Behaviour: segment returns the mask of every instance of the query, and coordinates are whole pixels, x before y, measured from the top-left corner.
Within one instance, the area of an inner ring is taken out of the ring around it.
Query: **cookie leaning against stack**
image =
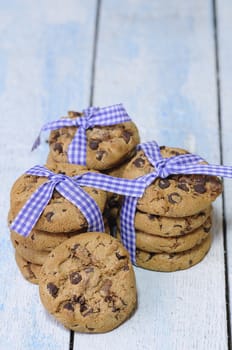
[[[216,176],[196,175],[172,175],[164,179],[158,178],[150,185],[146,189],[142,198],[139,198],[135,216],[135,223],[137,254],[137,265],[149,269],[161,271],[173,271],[190,267],[197,263],[202,259],[209,249],[211,240],[210,227],[211,229],[211,204],[222,191],[221,181]],[[145,175],[155,170],[150,163],[143,151],[139,150],[124,169],[122,176],[125,178],[134,178]],[[161,155],[165,158],[189,153],[182,149],[166,147],[160,147]]]
[[[134,273],[127,250],[123,246],[117,239],[103,233],[90,232],[70,238],[54,249],[49,255],[41,270],[39,284],[39,288],[41,300],[46,309],[67,328],[80,332],[91,333],[100,333],[109,331],[117,327],[129,317],[135,309],[137,302],[136,286]]]
[[[88,227],[87,220],[76,206],[63,197],[55,190],[50,201],[42,213],[39,219],[27,238],[11,230],[11,237],[12,243],[16,251],[16,261],[21,271],[29,281],[28,274],[23,272],[28,271],[28,266],[36,265],[36,267],[41,266],[45,261],[50,251],[63,242],[71,237],[87,231]],[[11,204],[9,216],[9,223],[11,223],[17,215],[20,210],[32,194],[37,190],[39,186],[47,181],[47,178],[24,174],[14,184],[11,191]],[[55,173],[60,173],[65,174],[71,177],[82,174],[89,171],[86,167],[69,164],[57,164],[49,168]],[[93,198],[102,212],[104,210],[106,199],[106,194],[104,191],[89,187],[83,187],[81,188]],[[20,261],[18,255],[25,260]],[[109,232],[109,228],[106,227],[106,232]],[[20,267],[27,265],[25,269]],[[34,282],[37,280],[32,278]]]

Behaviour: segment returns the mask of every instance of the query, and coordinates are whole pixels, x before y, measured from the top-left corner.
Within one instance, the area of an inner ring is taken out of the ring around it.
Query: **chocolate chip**
[[[192,265],[193,262],[190,258],[189,263],[189,265]]]
[[[79,283],[82,279],[82,276],[76,271],[74,272],[72,272],[69,276],[70,282],[75,285]]]
[[[88,316],[88,315],[93,313],[93,308],[90,308],[87,312],[83,314],[84,317]]]
[[[194,190],[198,193],[202,194],[206,192],[206,190],[204,184],[200,183],[195,185],[194,186]]]
[[[176,192],[174,192],[169,195],[168,196],[168,201],[172,204],[176,204],[181,202],[182,201],[182,197]]]
[[[128,144],[132,135],[131,134],[129,131],[124,130],[122,134],[123,139],[125,140],[126,144]]]
[[[102,141],[98,140],[91,140],[90,139],[89,144],[90,149],[94,150],[98,149],[99,143]]]
[[[116,308],[114,305],[112,308],[112,312],[116,312],[120,310],[120,308]]]
[[[211,226],[208,227],[206,226],[203,227],[204,232],[208,233],[210,231],[211,227]]]
[[[18,245],[19,245],[19,242],[16,240],[14,240],[15,244]]]
[[[127,271],[129,270],[129,266],[128,265],[124,265],[122,269],[122,270]]]
[[[171,152],[169,152],[173,155],[178,156],[181,154],[177,151],[171,150]]]
[[[81,304],[80,307],[80,312],[82,313],[88,309],[88,306],[85,304]]]
[[[101,291],[105,292],[104,293],[109,295],[111,286],[112,286],[112,281],[110,279],[106,279],[103,283],[102,288],[101,286]]]
[[[179,183],[177,186],[178,188],[186,192],[189,192],[189,190],[188,186],[184,183]]]
[[[171,259],[175,257],[175,254],[171,253],[170,255],[169,253],[169,259]]]
[[[54,214],[54,212],[48,212],[45,216],[48,222],[51,222],[51,219]]]
[[[100,159],[101,161],[104,155],[105,154],[107,153],[104,151],[98,150],[100,151],[97,151],[96,155],[96,159],[100,161]]]
[[[49,292],[52,296],[54,298],[56,298],[58,293],[59,289],[56,285],[50,282],[50,283],[47,284],[47,288]]]
[[[63,147],[61,143],[55,143],[53,147],[53,150],[59,152],[57,153],[62,153],[63,151]]]
[[[158,183],[158,186],[162,189],[168,188],[170,185],[170,184],[169,180],[165,179],[160,179]]]
[[[34,232],[31,236],[31,240],[34,240],[35,239],[34,234]]]
[[[107,295],[104,299],[104,301],[109,302],[110,302],[114,299],[113,298],[111,295]]]
[[[166,149],[166,146],[160,146],[160,150],[162,150]]]
[[[157,253],[151,253],[150,251],[149,256],[146,261],[148,261],[152,259],[156,254]]]
[[[71,302],[67,302],[67,303],[63,305],[63,308],[69,310],[70,311],[74,311],[74,308]]]
[[[93,188],[92,191],[93,193],[98,194],[98,191],[97,190]]]
[[[115,254],[118,260],[125,259],[127,256],[120,255],[120,253],[116,252],[116,254]]]
[[[83,295],[78,296],[78,297],[75,295],[74,294],[72,299],[74,303],[79,303],[80,305],[84,305],[85,303],[85,299]]]
[[[146,161],[142,158],[140,157],[136,159],[134,159],[136,160],[132,163],[136,166],[134,167],[141,168],[144,166],[145,162]]]
[[[147,215],[149,219],[150,220],[154,220],[155,218],[159,218],[159,216],[154,214],[147,214]]]
[[[86,271],[84,272],[89,273],[94,271],[94,267],[90,267],[92,266],[88,267],[84,270]]]

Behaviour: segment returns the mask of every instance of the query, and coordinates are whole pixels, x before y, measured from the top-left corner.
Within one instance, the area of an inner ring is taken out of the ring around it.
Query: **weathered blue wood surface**
[[[1,182],[0,281],[0,350],[58,349],[62,350],[69,349],[69,332],[47,315],[39,301],[37,287],[25,282],[19,273],[15,264],[6,222],[9,205],[9,191],[14,180],[25,170],[37,163],[43,163],[46,158],[46,145],[31,155],[30,147],[41,126],[45,121],[54,119],[72,109],[82,109],[90,104],[91,96],[91,81],[93,77],[93,105],[105,105],[123,102],[140,129],[142,140],[156,139],[160,144],[179,146],[200,154],[212,163],[220,163],[220,138],[222,133],[223,157],[225,164],[232,164],[230,154],[232,150],[230,113],[231,109],[232,53],[231,33],[232,3],[228,0],[217,1],[215,14],[213,1],[189,0],[160,1],[140,0],[77,0],[42,1],[16,0],[8,1],[0,0],[0,104],[1,118],[0,161]],[[73,350],[144,349],[229,350],[227,325],[228,309],[226,305],[226,285],[232,283],[231,234],[232,181],[225,181],[225,221],[227,228],[228,274],[225,279],[225,269],[222,216],[222,200],[218,199],[214,207],[214,240],[210,252],[202,263],[188,270],[174,273],[157,273],[135,268],[139,295],[139,307],[134,316],[122,326],[110,333],[98,335],[87,335],[75,334]],[[221,85],[217,84],[215,38],[217,29]],[[222,131],[221,135],[218,111],[218,92],[221,93],[221,108]],[[94,41],[96,37],[96,57],[93,76]],[[214,15],[218,21],[218,28],[215,27]],[[96,14],[100,23],[96,27]]]

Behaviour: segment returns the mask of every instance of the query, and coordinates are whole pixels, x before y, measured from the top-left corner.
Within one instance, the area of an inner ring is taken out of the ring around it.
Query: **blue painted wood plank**
[[[9,192],[14,181],[26,170],[36,164],[43,164],[46,159],[47,146],[32,154],[29,150],[43,123],[66,114],[67,110],[82,109],[89,104],[90,92],[92,57],[95,23],[96,1],[73,0],[45,1],[12,0],[8,2],[1,1],[0,6],[0,107],[1,133],[0,148],[1,198],[0,202],[1,218],[0,245],[1,249],[0,262],[0,349],[28,350],[35,349],[69,349],[69,332],[55,322],[45,311],[39,300],[38,289],[23,280],[16,266],[6,223],[9,206]]]
[[[213,22],[211,1],[162,1],[130,0],[103,1],[101,10],[99,40],[97,54],[94,105],[102,105],[123,102],[139,127],[143,141],[155,139],[161,144],[183,147],[200,154],[210,162],[219,163],[220,159],[217,111],[217,96],[215,67]],[[214,238],[211,250],[202,263],[188,270],[174,273],[155,273],[136,268],[139,301],[137,313],[123,325],[111,333],[91,336],[81,335],[77,337],[75,349],[82,350],[86,348],[106,350],[110,345],[111,350],[126,349],[146,350],[155,349],[175,350],[184,349],[192,350],[227,349],[227,343],[224,262],[222,235],[222,221],[221,198],[215,203],[213,232]]]

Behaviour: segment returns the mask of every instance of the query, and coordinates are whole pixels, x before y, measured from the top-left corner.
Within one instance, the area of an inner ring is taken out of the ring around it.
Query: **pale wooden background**
[[[132,117],[139,127],[143,141],[155,139],[161,144],[184,147],[205,157],[209,162],[216,163],[232,164],[232,126],[231,119],[232,101],[231,97],[232,85],[232,2],[228,0],[213,1],[205,0],[47,0],[0,0],[0,167],[1,171],[0,228],[0,350],[25,350],[33,349],[52,350],[83,350],[87,349],[100,350],[157,350],[225,350],[231,348],[231,328],[230,311],[232,272],[232,200],[232,180],[226,180],[224,196],[217,200],[214,207],[214,240],[210,252],[202,263],[186,271],[171,273],[157,273],[136,268],[139,303],[138,310],[130,320],[114,331],[103,335],[83,335],[71,333],[58,324],[45,312],[39,300],[37,287],[24,281],[15,265],[6,222],[9,205],[9,191],[14,180],[31,166],[45,162],[47,149],[45,145],[32,154],[30,148],[42,124],[65,114],[67,110],[74,109],[81,110],[91,104],[102,106],[123,102]]]

